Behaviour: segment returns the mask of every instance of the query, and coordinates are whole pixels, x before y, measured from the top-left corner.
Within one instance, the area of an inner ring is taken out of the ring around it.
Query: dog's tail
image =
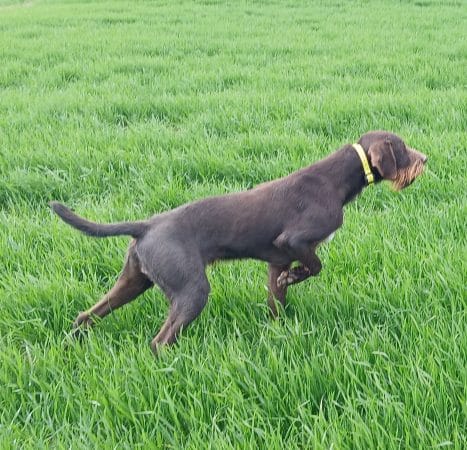
[[[123,235],[129,235],[135,238],[141,237],[148,228],[149,224],[145,221],[129,222],[122,222],[110,224],[100,224],[92,222],[78,216],[63,204],[54,201],[49,203],[55,213],[61,217],[66,223],[88,235],[96,237],[103,237]]]

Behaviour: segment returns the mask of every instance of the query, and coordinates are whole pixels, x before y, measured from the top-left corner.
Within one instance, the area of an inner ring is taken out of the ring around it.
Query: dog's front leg
[[[269,264],[268,283],[268,303],[270,310],[271,315],[274,319],[278,317],[278,311],[276,303],[278,301],[284,308],[286,305],[287,284],[279,284],[278,280],[282,273],[287,273],[290,266],[289,264],[285,265],[277,265]]]
[[[280,248],[287,251],[292,258],[299,261],[302,265],[283,271],[277,279],[277,285],[280,287],[298,283],[308,279],[309,277],[318,275],[321,270],[322,266],[321,262],[315,252],[316,247],[308,242],[310,241],[304,239],[299,236],[288,237],[284,232],[274,242],[275,245]]]

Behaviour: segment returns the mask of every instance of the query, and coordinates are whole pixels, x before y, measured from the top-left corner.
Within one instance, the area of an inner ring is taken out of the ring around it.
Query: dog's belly
[[[245,259],[249,258],[261,260],[276,265],[286,265],[291,263],[295,260],[287,252],[273,245],[266,245],[259,248],[256,246],[235,248],[231,247],[224,247],[217,249],[216,256],[209,261],[210,262],[216,260]],[[325,243],[329,243],[333,238],[336,232],[333,232],[323,240],[311,246],[316,248],[318,246]]]
[[[255,259],[262,260],[275,265],[285,265],[289,264],[293,261],[290,256],[286,253],[277,249],[271,249],[259,253],[258,255],[255,255]]]
[[[209,263],[220,260],[245,259],[253,259],[260,260],[277,265],[283,265],[290,264],[292,261],[288,254],[272,246],[266,249],[242,249],[241,251],[229,249],[225,249],[219,250],[214,258],[210,258]]]

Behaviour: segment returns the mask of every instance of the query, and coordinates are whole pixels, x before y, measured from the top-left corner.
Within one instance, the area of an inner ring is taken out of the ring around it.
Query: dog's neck
[[[353,148],[357,153],[361,161],[363,170],[365,175],[366,185],[370,185],[374,183],[374,175],[371,169],[370,168],[369,161],[367,155],[365,151],[361,145],[357,143],[356,143],[352,145]]]
[[[339,198],[343,205],[347,204],[355,198],[367,185],[367,180],[361,159],[355,150],[351,145],[347,145],[335,152],[328,157],[318,163],[329,173],[329,182],[333,184],[335,190],[338,194]],[[379,181],[378,177],[373,168],[371,168],[373,173],[375,173],[375,181]]]
[[[368,186],[367,178],[361,159],[355,150],[351,145],[347,145],[342,149],[338,151],[341,163],[335,165],[335,170],[333,180],[336,184],[336,188],[341,198],[343,205],[347,204],[360,194],[365,187]],[[374,170],[372,170],[370,165],[370,169],[374,174]]]

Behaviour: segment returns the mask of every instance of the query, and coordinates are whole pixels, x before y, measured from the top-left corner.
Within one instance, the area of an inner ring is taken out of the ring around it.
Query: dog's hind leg
[[[183,328],[187,327],[201,312],[206,304],[210,290],[209,283],[205,273],[205,268],[201,260],[191,255],[175,245],[170,254],[165,253],[165,260],[163,265],[158,265],[155,269],[152,278],[155,279],[168,298],[170,303],[169,313],[165,322],[151,344],[152,351],[156,354],[159,346],[173,344]]]
[[[134,248],[134,241],[130,246],[124,267],[115,285],[105,294],[101,300],[88,310],[79,314],[74,323],[75,334],[79,334],[82,328],[93,325],[94,322],[93,317],[97,317],[101,318],[132,300],[154,285],[142,271],[139,259]]]
[[[170,308],[168,317],[158,333],[153,340],[151,344],[152,351],[156,354],[159,346],[174,343],[182,329],[188,326],[201,312],[206,304],[210,288],[206,276],[204,280],[200,280],[195,284],[187,284],[176,294],[172,296]]]
[[[278,314],[276,302],[277,300],[284,308],[286,305],[286,301],[287,285],[278,285],[278,279],[281,274],[282,273],[289,270],[290,265],[277,265],[269,264],[268,281],[268,303],[272,317],[276,318]]]

